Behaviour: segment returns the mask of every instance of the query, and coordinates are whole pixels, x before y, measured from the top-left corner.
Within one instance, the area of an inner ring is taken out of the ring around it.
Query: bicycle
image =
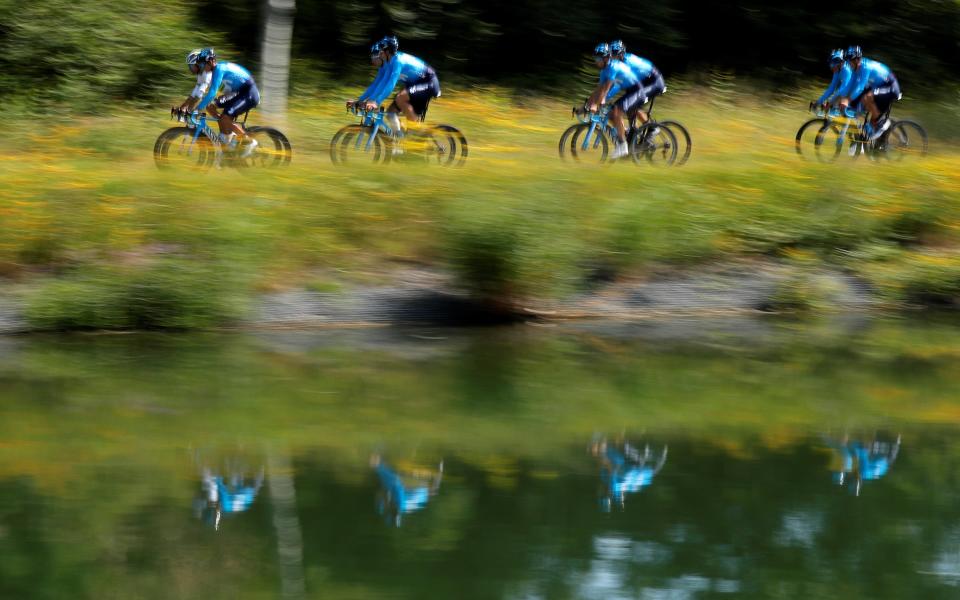
[[[807,132],[816,132],[812,143],[818,160],[825,163],[834,162],[848,143],[847,151],[850,156],[855,158],[862,154],[873,160],[885,159],[900,160],[912,154],[925,156],[928,149],[928,138],[926,132],[918,123],[906,120],[896,122],[888,113],[886,117],[892,123],[887,131],[875,140],[868,140],[865,132],[869,114],[862,112],[856,112],[849,108],[842,111],[838,108],[826,109],[811,103],[810,109],[817,116],[803,124],[796,135],[795,149],[799,156],[804,157],[804,148],[810,145],[809,141],[805,143],[804,137]]]
[[[219,168],[225,165],[240,168],[250,166],[276,167],[288,165],[292,159],[292,146],[284,134],[275,128],[257,126],[245,127],[249,110],[238,123],[244,128],[247,140],[256,140],[258,145],[248,156],[244,156],[249,141],[232,149],[225,148],[218,133],[208,124],[207,114],[195,112],[190,113],[173,108],[170,116],[187,125],[168,129],[158,136],[154,148],[155,163],[160,170],[187,166],[204,171],[215,165]]]
[[[619,138],[614,126],[609,123],[610,106],[603,106],[599,111],[593,112],[582,108],[574,107],[571,114],[581,122],[570,126],[561,136],[559,144],[559,154],[562,159],[566,159],[568,151],[571,158],[577,162],[584,160],[602,163],[606,161],[611,141]],[[651,119],[637,128],[632,121],[626,137],[629,145],[629,155],[634,162],[639,164],[644,158],[648,163],[662,162],[667,165],[673,164],[677,155],[677,145],[676,138],[672,131]]]
[[[385,121],[385,112],[383,108],[368,110],[356,105],[347,108],[347,112],[360,116],[360,122],[343,127],[333,137],[330,144],[330,156],[333,164],[345,164],[353,160],[369,160],[373,162],[387,162],[409,155],[423,158],[428,162],[435,162],[443,166],[463,166],[468,155],[468,143],[464,135],[455,127],[444,124],[432,125],[416,131],[395,131]]]

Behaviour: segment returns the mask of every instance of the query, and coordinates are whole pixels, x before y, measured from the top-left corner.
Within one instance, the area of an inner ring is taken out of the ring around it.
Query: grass
[[[449,268],[471,293],[496,300],[563,295],[582,286],[585,277],[599,266],[615,277],[745,257],[780,260],[800,253],[867,278],[891,305],[947,303],[959,295],[960,157],[949,140],[957,132],[944,128],[931,130],[931,156],[898,164],[843,160],[831,165],[800,161],[793,151],[793,134],[804,120],[805,92],[792,97],[726,93],[722,104],[708,88],[688,87],[658,100],[656,114],[684,122],[695,145],[690,164],[676,170],[629,165],[570,165],[557,159],[556,141],[570,120],[571,99],[516,98],[501,89],[446,90],[430,109],[429,121],[456,124],[470,140],[470,156],[464,168],[447,170],[406,161],[384,166],[330,164],[326,144],[338,128],[351,121],[338,98],[296,99],[283,128],[297,153],[290,168],[279,171],[158,172],[150,154],[154,139],[169,123],[160,109],[153,115],[122,108],[107,118],[70,118],[62,123],[26,119],[9,129],[0,151],[0,277],[29,286],[30,319],[38,328],[204,326],[234,319],[257,291],[315,286],[333,271],[343,280],[369,280],[403,262]],[[920,123],[943,113],[943,106],[904,102]]]

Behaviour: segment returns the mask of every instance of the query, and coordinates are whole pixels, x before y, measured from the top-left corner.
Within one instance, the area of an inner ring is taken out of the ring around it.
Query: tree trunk
[[[292,467],[287,453],[283,451],[270,451],[268,457],[269,472],[268,477],[268,485],[273,511],[273,523],[276,531],[278,560],[281,583],[281,599],[286,600],[302,600],[305,596],[305,584],[303,566],[303,546],[301,529],[297,512],[295,487]]]
[[[261,73],[260,77],[262,96],[261,108],[266,113],[275,117],[283,118],[286,114],[288,93],[290,58],[295,6],[295,0],[264,0],[264,23],[261,53]]]

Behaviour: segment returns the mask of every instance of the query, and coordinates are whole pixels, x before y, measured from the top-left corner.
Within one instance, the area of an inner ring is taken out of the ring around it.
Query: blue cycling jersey
[[[859,69],[854,70],[851,80],[844,89],[839,92],[840,96],[848,98],[857,98],[867,90],[875,88],[889,82],[893,79],[893,74],[887,66],[879,62],[866,58],[862,58]]]
[[[853,74],[853,70],[849,63],[844,62],[841,68],[835,73],[829,86],[817,101],[818,105],[833,99],[836,96],[842,96],[841,91],[850,84]]]
[[[631,69],[639,80],[642,81],[652,74],[656,69],[652,62],[646,59],[630,53],[625,53],[623,61]]]
[[[639,83],[639,80],[630,67],[620,60],[611,59],[603,69],[600,74],[600,85],[604,84],[608,82],[614,82],[606,97],[607,101],[611,98],[618,92],[624,89]]]
[[[398,82],[414,82],[424,78],[430,70],[429,66],[422,60],[412,55],[399,51],[395,56],[383,63],[374,81],[361,96],[360,100],[369,100],[379,104],[383,102],[396,86]]]
[[[244,68],[234,63],[226,62],[217,64],[212,73],[213,75],[210,86],[206,94],[201,100],[197,106],[196,110],[203,110],[216,96],[218,91],[222,84],[224,88],[224,93],[236,92],[242,85],[249,82],[253,82],[253,76]]]

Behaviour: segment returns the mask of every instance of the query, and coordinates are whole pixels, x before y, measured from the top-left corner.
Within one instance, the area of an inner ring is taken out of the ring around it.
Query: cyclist
[[[623,62],[632,69],[635,75],[640,81],[640,89],[643,97],[636,106],[641,106],[653,98],[662,94],[666,91],[665,81],[658,69],[648,60],[626,51],[625,44],[620,39],[610,43],[611,52],[613,57]],[[648,114],[642,111],[636,112],[642,124],[648,122]],[[651,132],[654,136],[657,132]]]
[[[237,116],[256,107],[260,101],[260,95],[253,77],[248,71],[239,65],[229,62],[218,62],[214,48],[205,48],[199,52],[197,61],[201,66],[201,70],[212,74],[210,87],[197,106],[197,110],[207,109],[208,113],[218,119],[222,141],[230,147],[235,147],[239,140],[246,136],[242,127],[234,121]],[[258,145],[256,139],[251,139],[242,156],[249,156]],[[217,98],[216,95],[222,85],[225,93]],[[223,113],[218,113],[217,108],[222,109]]]
[[[828,64],[833,73],[833,77],[829,86],[819,98],[814,103],[824,108],[833,100],[838,97],[839,93],[848,85],[853,75],[853,71],[850,65],[845,60],[844,50],[840,49],[836,49],[831,52],[828,60]]]
[[[888,115],[893,103],[902,97],[898,81],[890,69],[882,63],[863,57],[862,49],[858,46],[850,46],[846,52],[845,57],[850,63],[853,75],[846,87],[839,92],[841,98],[840,105],[843,110],[848,106],[861,104],[868,111],[870,118],[866,128],[867,140],[874,140],[880,137],[890,126]]]
[[[627,494],[639,492],[651,485],[665,462],[667,449],[665,445],[659,457],[650,456],[648,450],[642,453],[626,441],[614,444],[603,438],[594,440],[589,450],[599,460],[602,488],[600,505],[603,512],[609,512],[614,505],[623,510]]]
[[[377,51],[376,58],[370,57],[375,65],[378,57],[381,63],[377,76],[356,102],[362,103],[367,110],[374,110],[388,97],[399,81],[404,88],[397,94],[387,110],[385,119],[394,131],[400,131],[399,113],[402,112],[410,123],[417,123],[425,117],[428,106],[431,100],[441,95],[439,80],[434,69],[422,60],[410,54],[398,51],[398,39],[393,36],[387,36],[371,48],[371,53]]]
[[[186,58],[186,63],[190,72],[197,77],[197,82],[195,87],[191,93],[178,108],[182,112],[187,112],[192,111],[201,98],[205,95],[210,85],[212,78],[212,72],[202,69],[199,60],[201,49],[194,49],[189,52]]]
[[[595,47],[593,54],[596,64],[601,70],[598,85],[587,101],[587,108],[591,111],[596,111],[599,105],[604,103],[622,89],[623,93],[616,101],[610,113],[610,118],[616,129],[618,137],[611,159],[617,159],[625,156],[628,152],[624,122],[624,116],[639,105],[643,95],[639,80],[631,68],[621,61],[612,56],[610,45],[606,43],[601,43]]]
[[[378,496],[377,509],[390,523],[397,527],[401,525],[402,515],[412,513],[425,508],[430,498],[437,494],[443,475],[443,461],[440,462],[436,472],[416,472],[412,474],[414,480],[412,484],[407,483],[399,473],[385,462],[378,453],[371,456],[370,464],[377,474],[381,484],[381,489]],[[425,480],[429,480],[429,484]]]

